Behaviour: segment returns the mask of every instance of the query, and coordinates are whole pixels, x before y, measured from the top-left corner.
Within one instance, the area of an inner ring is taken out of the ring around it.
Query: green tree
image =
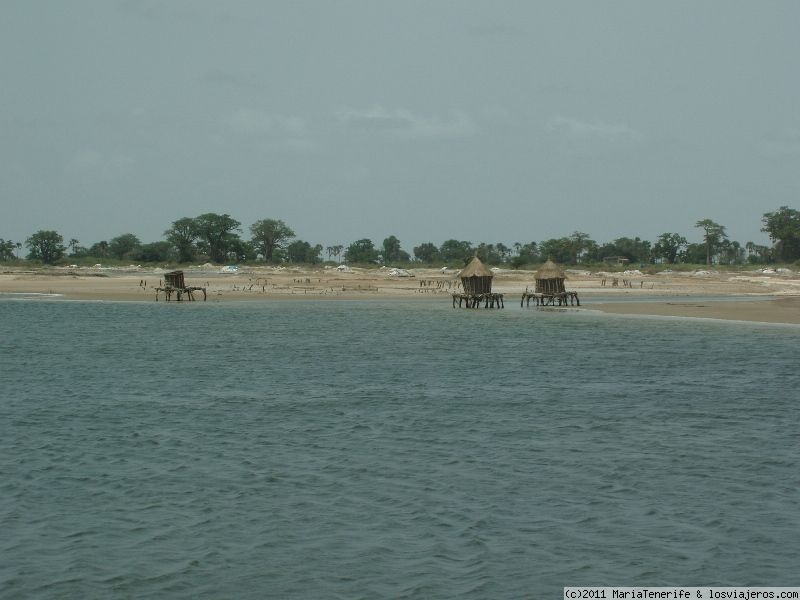
[[[597,244],[590,238],[588,234],[579,231],[575,231],[569,238],[572,248],[571,257],[569,262],[576,265],[583,256],[596,248]]]
[[[439,250],[436,245],[430,242],[420,244],[419,246],[413,248],[413,252],[416,259],[426,264],[432,264],[440,260],[440,255]]]
[[[14,254],[15,244],[13,241],[0,238],[0,261],[9,261],[15,258]]]
[[[571,263],[575,256],[575,248],[572,238],[563,237],[561,238],[555,238],[543,241],[539,247],[541,259],[551,259],[559,263]]]
[[[374,262],[378,259],[379,253],[370,239],[364,238],[351,243],[347,248],[344,255],[347,263],[367,263]]]
[[[480,243],[475,250],[475,251],[482,262],[495,265],[503,263],[504,260],[503,255],[494,244]]]
[[[13,241],[9,240],[4,240],[0,237],[0,261],[10,261],[15,259],[14,252],[16,245]]]
[[[67,245],[70,249],[71,250],[70,255],[72,256],[76,256],[77,254],[77,249],[79,248],[79,244],[80,244],[79,240],[78,240],[74,238],[70,239]]]
[[[617,239],[612,243],[603,245],[598,251],[598,257],[601,259],[608,257],[626,257],[630,262],[637,263],[642,263],[649,262],[651,253],[650,242],[642,240],[638,237],[634,238],[622,237]]]
[[[734,241],[724,240],[719,249],[720,262],[726,264],[742,264],[745,259],[745,250],[738,241]]]
[[[206,213],[194,218],[195,232],[197,236],[199,249],[203,252],[213,261],[217,263],[223,263],[227,261],[229,251],[240,237],[236,232],[240,230],[240,222],[234,219],[227,214]]]
[[[343,245],[336,245],[332,246],[329,246],[325,248],[329,261],[335,256],[338,260],[341,254],[344,249]]]
[[[761,231],[768,233],[775,246],[775,252],[779,261],[791,261],[800,259],[800,211],[783,206],[776,211],[765,213],[762,219],[763,226]]]
[[[654,256],[661,258],[670,264],[674,264],[678,256],[687,245],[687,239],[677,233],[668,233],[664,232],[659,236],[653,248],[653,252]]]
[[[97,258],[108,258],[110,254],[109,253],[109,243],[103,239],[102,241],[94,243],[88,250],[87,252],[89,256]]]
[[[764,264],[771,261],[771,250],[769,247],[762,245],[758,245],[751,241],[748,241],[745,246],[746,261],[752,264]]]
[[[318,244],[313,246],[308,242],[300,240],[296,240],[287,246],[286,253],[288,261],[294,263],[317,264],[321,260],[320,255],[322,251],[322,246]]]
[[[707,250],[706,245],[701,243],[689,243],[682,255],[682,262],[693,264],[704,264],[706,260]]]
[[[709,219],[704,219],[696,222],[695,227],[703,229],[704,233],[703,239],[706,247],[706,264],[710,266],[712,257],[714,256],[721,245],[727,238],[725,231],[725,227]]]
[[[252,236],[252,243],[259,253],[260,252],[266,262],[274,262],[275,258],[275,250],[283,248],[288,240],[292,239],[295,235],[294,231],[290,228],[281,220],[267,219],[262,219],[254,223],[250,228]]]
[[[407,260],[408,255],[401,250],[401,243],[399,239],[393,235],[391,235],[384,239],[382,244],[383,248],[383,257],[385,263],[395,262],[403,260],[405,253],[405,257]]]
[[[156,242],[140,245],[138,249],[134,251],[133,256],[137,261],[152,263],[164,263],[173,260],[175,256],[175,250],[172,244],[168,241],[159,241]]]
[[[166,239],[178,253],[178,262],[183,263],[189,263],[193,261],[195,257],[197,233],[195,221],[193,218],[185,217],[177,220],[172,223],[171,227],[164,232]]]
[[[511,255],[511,249],[504,244],[500,243],[495,244],[495,248],[500,258],[500,263],[505,263]]]
[[[109,240],[108,250],[111,256],[118,259],[131,258],[141,246],[141,242],[137,236],[131,233],[126,233]]]
[[[449,263],[465,264],[471,260],[474,254],[474,250],[471,242],[467,241],[460,241],[453,239],[449,239],[442,243],[439,249],[439,255],[442,261]]]
[[[237,236],[231,236],[227,245],[226,256],[228,261],[240,262],[253,261],[257,258],[257,251],[254,245],[248,241],[242,239]]]
[[[531,242],[524,244],[517,242],[513,243],[515,254],[511,260],[511,265],[516,269],[518,269],[525,265],[533,264],[539,262],[539,245],[535,242]]]
[[[55,231],[49,230],[39,230],[27,239],[25,243],[29,250],[29,258],[40,260],[45,264],[53,264],[58,260],[63,257],[66,248],[63,244],[63,237]]]

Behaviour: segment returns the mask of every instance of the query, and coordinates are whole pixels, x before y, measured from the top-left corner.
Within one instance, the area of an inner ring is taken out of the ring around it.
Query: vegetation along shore
[[[585,308],[614,313],[699,317],[800,324],[800,247],[800,212],[785,206],[763,215],[763,231],[770,235],[771,247],[728,240],[724,226],[706,218],[694,223],[702,240],[693,244],[677,233],[663,233],[654,242],[628,236],[600,244],[581,231],[565,237],[525,243],[478,243],[449,239],[439,245],[424,242],[407,253],[393,234],[377,246],[369,238],[327,247],[296,239],[294,231],[281,220],[262,219],[249,226],[250,239],[243,238],[241,223],[226,214],[211,213],[174,220],[161,241],[143,244],[133,232],[86,246],[73,238],[66,243],[59,232],[38,230],[22,243],[0,239],[0,294],[52,294],[71,299],[122,300],[152,300],[165,272],[178,267],[186,272],[187,280],[207,288],[210,301],[309,298],[429,298],[452,293],[458,271],[475,253],[495,271],[495,289],[512,297],[531,287],[536,268],[549,257],[565,266],[570,285],[589,301]]]

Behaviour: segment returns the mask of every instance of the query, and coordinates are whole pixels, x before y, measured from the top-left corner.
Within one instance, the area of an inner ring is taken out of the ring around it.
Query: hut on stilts
[[[198,291],[202,291],[204,301],[207,299],[206,288],[195,286],[186,286],[183,271],[178,270],[170,272],[164,274],[164,285],[156,288],[156,302],[160,292],[164,292],[166,302],[170,301],[174,293],[176,300],[180,302],[185,294],[189,301],[195,301],[194,292]]]
[[[535,288],[532,293],[528,289],[522,294],[521,306],[530,305],[532,299],[536,306],[557,306],[575,305],[580,306],[580,302],[576,291],[566,291],[564,283],[566,277],[564,271],[549,258],[535,274]]]
[[[503,294],[492,293],[492,280],[495,274],[481,262],[476,253],[472,260],[457,276],[462,280],[462,292],[451,294],[454,309],[457,303],[460,308],[464,302],[466,308],[478,308],[483,303],[485,308],[504,308],[503,299]]]

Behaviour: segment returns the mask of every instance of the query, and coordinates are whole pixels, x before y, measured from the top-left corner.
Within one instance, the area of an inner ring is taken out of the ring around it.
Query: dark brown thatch
[[[549,258],[535,274],[535,289],[536,293],[542,293],[549,294],[565,292],[564,282],[565,278],[565,272],[555,263]]]
[[[472,260],[458,275],[462,282],[463,287],[465,294],[476,294],[491,293],[492,279],[494,275],[480,260],[476,254]]]

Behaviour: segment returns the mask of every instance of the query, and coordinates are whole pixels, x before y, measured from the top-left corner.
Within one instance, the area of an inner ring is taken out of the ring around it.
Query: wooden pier
[[[184,295],[190,301],[195,301],[194,292],[202,291],[204,302],[207,298],[206,288],[197,286],[186,286],[183,271],[174,271],[165,274],[164,279],[164,285],[155,288],[156,294],[156,301],[158,301],[160,292],[164,292],[165,301],[170,301],[174,295],[177,301],[181,301]]]
[[[453,308],[456,308],[457,302],[460,309],[465,302],[465,308],[479,308],[482,303],[485,308],[504,308],[503,294],[495,293],[488,293],[474,294],[456,293],[452,294],[453,304]]]

